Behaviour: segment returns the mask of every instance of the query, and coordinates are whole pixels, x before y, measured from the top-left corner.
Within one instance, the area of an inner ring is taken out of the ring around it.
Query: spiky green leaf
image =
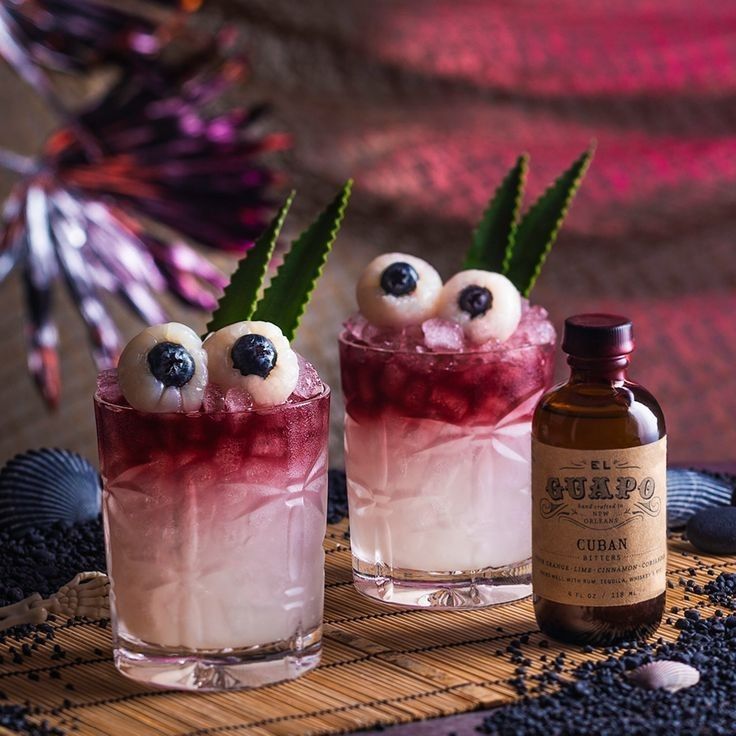
[[[491,199],[480,221],[473,234],[473,240],[464,260],[463,269],[479,269],[500,272],[507,257],[513,248],[528,166],[529,156],[523,153],[517,160],[515,164],[509,171]]]
[[[296,193],[292,190],[283,205],[264,231],[244,257],[239,262],[207,326],[207,332],[211,332],[236,322],[251,319],[255,311],[258,299],[273,252],[286,216]]]
[[[589,166],[594,152],[592,144],[546,191],[530,208],[522,218],[516,231],[514,248],[504,264],[503,271],[524,296],[528,296],[540,272],[544,262],[554,242],[572,201]]]
[[[283,262],[256,307],[253,319],[271,321],[280,327],[287,339],[292,340],[318,278],[321,273],[330,250],[337,236],[351,192],[352,180],[348,180],[335,198],[309,227],[293,243]]]

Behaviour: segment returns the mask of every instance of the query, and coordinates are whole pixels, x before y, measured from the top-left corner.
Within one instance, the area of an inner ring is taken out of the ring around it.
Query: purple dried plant
[[[146,0],[115,2],[108,0],[0,0],[0,52],[24,77],[27,65],[37,65],[69,72],[87,71],[94,66],[105,63],[128,65],[137,57],[148,58],[156,54],[169,38],[171,27],[166,23],[162,23],[156,8],[192,11],[201,4],[195,0]]]
[[[48,406],[58,405],[60,384],[57,350],[58,336],[52,315],[53,287],[59,277],[65,283],[88,330],[94,360],[100,369],[115,366],[121,339],[101,297],[104,292],[118,296],[144,321],[153,323],[167,320],[156,296],[168,290],[186,304],[211,311],[216,304],[216,295],[226,282],[225,276],[185,241],[195,241],[212,249],[243,252],[262,228],[271,205],[266,192],[276,176],[255,160],[259,154],[285,146],[288,140],[283,134],[260,135],[254,125],[263,108],[223,107],[223,94],[245,76],[246,66],[241,59],[215,60],[205,51],[192,58],[158,68],[156,74],[125,73],[96,104],[65,122],[49,139],[37,161],[0,150],[0,163],[22,175],[7,201],[2,216],[2,236],[0,240],[0,281],[16,266],[22,270],[28,314],[28,365]]]

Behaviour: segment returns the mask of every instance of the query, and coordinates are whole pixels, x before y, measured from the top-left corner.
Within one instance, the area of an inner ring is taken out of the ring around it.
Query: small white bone
[[[78,574],[47,599],[42,599],[38,592],[19,602],[0,608],[0,631],[22,624],[38,624],[46,621],[49,613],[55,613],[69,617],[80,616],[97,619],[109,617],[109,580],[106,574],[99,572],[84,572]]]
[[[0,608],[0,631],[19,625],[26,624],[39,624],[44,622],[48,615],[48,611],[42,607],[36,607],[41,600],[41,596],[36,593],[16,603]]]

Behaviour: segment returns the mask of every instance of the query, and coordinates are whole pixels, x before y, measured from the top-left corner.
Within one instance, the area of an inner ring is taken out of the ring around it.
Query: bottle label
[[[599,607],[634,604],[660,595],[666,588],[666,437],[656,442],[638,447],[614,450],[580,450],[554,447],[532,439],[532,479],[533,589],[535,594],[552,601],[575,605]]]

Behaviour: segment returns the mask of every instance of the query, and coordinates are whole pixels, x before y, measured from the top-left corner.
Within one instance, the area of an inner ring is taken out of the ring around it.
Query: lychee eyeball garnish
[[[118,381],[124,397],[133,408],[147,412],[192,412],[200,409],[208,377],[207,355],[197,334],[185,325],[173,322],[148,327],[131,340],[122,352],[118,365]]]
[[[372,324],[379,327],[394,327],[399,328],[421,323],[434,315],[442,285],[441,277],[432,266],[422,259],[402,253],[389,253],[379,256],[369,263],[363,272],[357,284],[356,295],[360,311],[365,318]]]
[[[458,273],[445,283],[439,301],[438,316],[460,323],[467,339],[474,344],[481,344],[493,339],[504,342],[515,332],[521,318],[521,296],[510,280],[501,274],[482,270],[469,270]]]
[[[296,387],[299,375],[298,359],[279,327],[269,322],[255,321],[243,321],[218,330],[205,340],[204,347],[208,355],[210,381],[226,390],[234,388],[244,390],[253,398],[254,406],[267,407],[284,403]]]

